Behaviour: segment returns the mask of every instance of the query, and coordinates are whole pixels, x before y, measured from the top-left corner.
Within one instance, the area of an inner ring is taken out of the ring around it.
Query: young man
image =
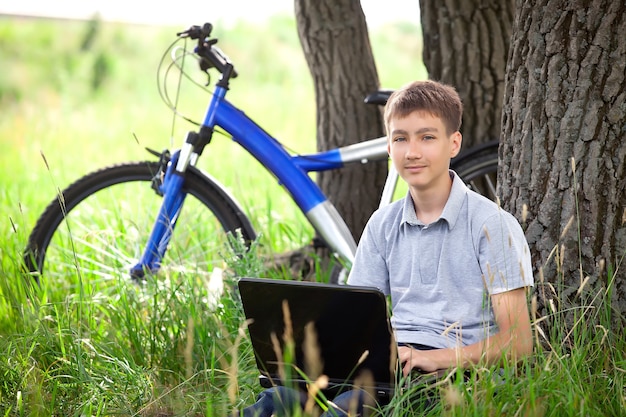
[[[532,338],[525,290],[534,284],[528,245],[517,220],[488,199],[468,189],[459,177],[449,169],[451,159],[459,153],[462,140],[459,130],[462,116],[462,102],[453,88],[433,81],[421,81],[412,83],[394,92],[387,102],[384,115],[388,139],[388,149],[392,162],[410,190],[405,198],[381,209],[372,215],[359,242],[355,263],[349,275],[348,284],[377,287],[392,298],[392,322],[399,345],[398,355],[406,376],[414,369],[427,372],[459,366],[466,367],[472,364],[494,364],[504,359],[514,360],[532,353]]]
[[[372,215],[360,239],[354,263],[347,284],[377,287],[392,299],[392,323],[399,346],[398,355],[405,377],[413,371],[428,372],[455,367],[467,367],[473,364],[495,364],[503,360],[516,360],[532,352],[532,338],[525,289],[533,285],[532,270],[527,242],[517,220],[486,198],[468,189],[463,182],[450,168],[450,160],[459,153],[462,140],[459,130],[462,116],[462,102],[453,88],[433,81],[418,81],[403,87],[392,94],[385,108],[388,149],[392,162],[409,189],[406,197],[379,210]],[[306,401],[306,395],[277,387],[261,393],[257,403],[243,411],[244,416],[267,416],[288,412],[293,404]],[[334,399],[335,409],[324,414],[344,416],[348,410],[363,411],[364,393],[350,390]]]

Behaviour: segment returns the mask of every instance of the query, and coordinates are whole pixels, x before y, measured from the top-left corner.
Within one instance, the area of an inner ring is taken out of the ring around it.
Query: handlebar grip
[[[184,31],[176,33],[178,37],[188,37],[192,39],[204,39],[209,37],[211,33],[213,28],[212,24],[208,23],[204,23],[202,27],[198,25],[193,25],[188,29]]]

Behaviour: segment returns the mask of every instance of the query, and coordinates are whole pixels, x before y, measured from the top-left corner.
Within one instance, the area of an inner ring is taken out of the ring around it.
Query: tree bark
[[[621,1],[519,0],[506,81],[498,185],[504,208],[521,218],[526,211],[525,227],[539,281],[537,288],[543,305],[562,302],[561,307],[586,305],[590,302],[605,301],[604,307],[626,315],[626,282],[623,263],[626,252],[626,40],[626,5]]]
[[[499,138],[506,66],[511,36],[514,11],[514,0],[501,1],[497,0],[420,0],[420,9],[424,43],[423,50],[423,57],[430,79],[437,80],[453,86],[457,89],[464,105],[464,112],[462,129],[464,149],[490,140]]]
[[[383,125],[379,107],[364,104],[365,95],[379,88],[379,81],[370,44],[366,22],[359,0],[295,0],[295,12],[299,36],[314,83],[317,108],[317,146],[319,150],[346,145],[383,135]],[[354,237],[358,241],[366,222],[377,207],[387,171],[387,162],[378,162],[360,166],[350,166],[337,171],[318,173],[318,183],[345,220]]]

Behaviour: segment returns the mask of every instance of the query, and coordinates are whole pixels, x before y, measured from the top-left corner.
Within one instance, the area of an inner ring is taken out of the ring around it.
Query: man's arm
[[[516,361],[532,353],[532,335],[525,288],[519,288],[491,296],[493,311],[498,328],[498,332],[484,340],[464,347],[429,350],[423,351],[404,346],[399,347],[399,359],[403,366],[403,372],[406,377],[413,368],[426,372],[455,367],[466,367],[472,364],[484,364],[489,365],[497,363],[503,359]]]

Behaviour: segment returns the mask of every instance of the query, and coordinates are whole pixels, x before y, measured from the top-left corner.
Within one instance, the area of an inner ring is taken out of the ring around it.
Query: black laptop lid
[[[323,374],[329,377],[331,384],[351,384],[364,368],[372,373],[377,391],[388,390],[394,385],[395,372],[395,344],[389,321],[385,296],[375,288],[255,278],[242,278],[238,284],[246,318],[253,320],[248,327],[259,371],[264,375],[279,383],[278,361],[272,341],[272,333],[284,345],[285,320],[283,312],[283,300],[287,300],[291,317],[295,346],[296,364],[300,369],[305,370],[303,347],[305,325],[313,321],[318,339],[318,344],[323,364]]]

